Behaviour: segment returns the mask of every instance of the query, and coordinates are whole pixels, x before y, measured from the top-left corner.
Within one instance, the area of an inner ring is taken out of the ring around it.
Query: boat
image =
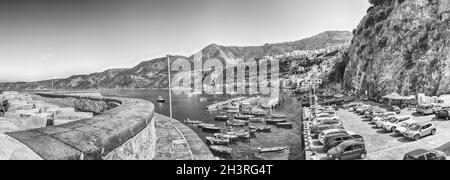
[[[237,116],[236,114],[234,118],[236,119],[243,120],[249,120],[249,119],[254,117],[250,115],[245,115],[238,114]]]
[[[271,116],[272,118],[281,119],[288,117],[287,116],[283,114],[272,114]]]
[[[207,102],[209,100],[206,98],[200,98],[200,102]]]
[[[249,126],[249,121],[243,120],[234,120],[234,122],[239,123],[241,123],[247,126],[248,124]]]
[[[245,123],[232,121],[227,121],[226,125],[227,124],[229,126],[245,126]]]
[[[166,102],[165,101],[165,99],[161,96],[159,96],[157,100],[157,102],[162,103]]]
[[[214,136],[215,137],[217,138],[228,139],[231,141],[238,139],[238,135],[237,137],[236,133],[215,133]]]
[[[210,137],[206,137],[206,140],[212,145],[226,145],[230,143],[230,139],[224,138]]]
[[[186,119],[183,121],[187,124],[195,124],[193,125],[198,124],[196,125],[201,124],[204,122],[198,120],[194,120]]]
[[[264,119],[262,118],[251,118],[250,117],[249,122],[254,123],[264,123]]]
[[[262,147],[258,148],[260,154],[261,153],[265,153],[276,152],[280,152],[284,151],[288,149],[288,147],[284,146],[279,146],[281,147],[277,147],[261,148]]]
[[[225,154],[230,155],[228,154],[232,154],[232,149],[228,147],[216,145],[212,145],[211,144],[210,149],[213,151],[217,153]]]
[[[290,123],[284,122],[286,123],[278,123],[275,125],[279,128],[292,129],[293,129],[293,125],[294,124]]]
[[[238,110],[227,110],[228,113],[237,114],[241,111]]]
[[[228,121],[229,120],[229,116],[225,113],[221,112],[223,113],[218,114],[220,115],[215,116],[215,120],[218,121]]]
[[[223,128],[215,126],[203,126],[202,129],[203,130],[201,131],[214,133],[221,132]]]
[[[259,127],[255,130],[258,132],[269,133],[271,132],[271,127],[267,126],[265,127]]]
[[[206,123],[202,123],[197,126],[202,128],[208,126],[215,126],[215,124]]]
[[[251,132],[250,132],[247,130],[243,130],[239,131],[235,134],[237,135],[239,139],[250,139],[251,137]]]
[[[266,119],[266,124],[273,125],[275,125],[279,123],[283,123],[287,121],[284,119]]]

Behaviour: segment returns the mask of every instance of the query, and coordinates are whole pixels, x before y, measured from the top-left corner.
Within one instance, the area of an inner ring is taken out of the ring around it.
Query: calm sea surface
[[[255,138],[253,138],[249,141],[241,141],[236,144],[229,146],[233,148],[233,157],[222,157],[229,159],[243,159],[286,160],[299,160],[303,159],[302,155],[301,138],[299,134],[300,114],[300,102],[295,98],[288,98],[282,106],[274,111],[288,115],[288,122],[294,123],[294,129],[290,130],[284,129],[279,129],[272,125],[272,133],[257,133]],[[189,97],[182,95],[172,95],[173,111],[173,117],[178,120],[184,123],[183,120],[187,118],[194,120],[200,120],[206,123],[216,124],[217,126],[226,127],[224,122],[218,122],[214,120],[214,116],[219,112],[209,112],[205,107],[220,101],[227,100],[233,96],[225,95],[205,95]],[[169,116],[169,95],[168,90],[160,89],[152,89],[150,90],[101,90],[102,95],[106,96],[127,97],[148,100],[154,103],[156,112],[164,115]],[[289,146],[289,151],[278,153],[259,154],[257,148],[260,147],[272,147],[275,146]],[[200,128],[185,124],[193,129],[206,143],[205,137],[212,136],[212,134],[203,132]],[[156,101],[160,95],[166,100],[166,103],[159,103]],[[203,97],[209,100],[204,102],[199,100]]]

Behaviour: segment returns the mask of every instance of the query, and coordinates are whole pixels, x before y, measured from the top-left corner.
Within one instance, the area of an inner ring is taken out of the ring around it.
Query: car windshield
[[[336,145],[336,149],[340,152],[342,152],[344,147],[342,142],[341,145],[340,143],[337,147]]]
[[[403,123],[399,126],[403,127],[407,127],[408,125],[408,123]]]
[[[319,117],[331,117],[331,115],[329,114],[323,114],[319,115]]]
[[[421,126],[417,124],[411,124],[409,127],[409,129],[415,131],[419,130]]]
[[[391,123],[395,123],[399,120],[396,118],[392,118],[388,121]]]

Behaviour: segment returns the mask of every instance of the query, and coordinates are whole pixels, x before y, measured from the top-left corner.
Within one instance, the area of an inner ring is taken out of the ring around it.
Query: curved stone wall
[[[154,105],[150,102],[136,99],[92,97],[68,95],[40,94],[34,94],[33,99],[45,101],[57,105],[75,107],[78,111],[93,112],[99,114],[91,118],[60,125],[37,129],[0,134],[0,159],[65,160],[143,160],[160,159],[173,160],[177,159],[208,160],[215,159],[207,147],[193,131],[179,122],[154,112]]]

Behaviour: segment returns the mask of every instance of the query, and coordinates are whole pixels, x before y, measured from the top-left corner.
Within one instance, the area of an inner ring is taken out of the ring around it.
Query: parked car
[[[382,128],[385,122],[387,122],[396,117],[397,116],[391,116],[384,118],[375,122],[375,127],[378,128]]]
[[[312,133],[313,137],[318,138],[319,134],[326,130],[333,129],[343,129],[343,127],[338,125],[332,125],[326,124],[324,125],[320,125],[312,126],[311,129],[311,135]]]
[[[368,109],[372,107],[369,105],[365,105],[363,106],[362,106],[356,110],[356,113],[360,115],[364,115],[365,111],[370,110]]]
[[[435,113],[436,118],[448,120],[450,120],[449,107],[445,108],[444,108],[440,110]]]
[[[366,151],[364,142],[352,140],[348,140],[341,143],[327,152],[327,155],[328,159],[335,160],[346,160],[365,159],[367,156],[367,151]]]
[[[414,120],[411,120],[403,122],[400,124],[401,125],[397,127],[394,133],[398,135],[403,135],[411,124],[417,123],[418,122]]]
[[[433,107],[434,109],[434,105],[430,104],[421,104],[423,105],[419,105],[416,110],[417,112],[417,113],[421,114],[425,116],[426,115],[430,115],[434,113]]]
[[[444,152],[437,150],[430,150],[422,149],[418,149],[408,153],[404,156],[403,160],[446,160],[447,158],[446,152],[445,154]]]
[[[343,126],[343,124],[340,120],[328,119],[319,119],[315,122],[317,126],[318,125],[328,125]]]
[[[372,106],[372,107],[368,109],[368,110],[364,112],[364,116],[365,118],[369,118],[370,115],[374,112],[380,109],[379,107]]]
[[[368,115],[368,118],[372,119],[376,117],[379,117],[385,114],[383,113],[386,113],[386,110],[382,109],[378,109],[372,112],[372,113]]]
[[[396,115],[398,115],[394,112],[385,112],[387,113],[383,113],[383,115],[374,117],[373,119],[372,117],[372,123],[375,124],[377,123],[375,122],[382,120],[386,118],[392,117]]]
[[[354,133],[348,132],[345,132],[341,133],[333,134],[325,136],[323,142],[324,140],[323,146],[324,144],[324,152],[326,152],[333,147],[335,147],[341,143],[348,140],[352,140],[364,142],[364,141],[363,137]]]
[[[401,123],[407,121],[412,120],[412,117],[410,116],[397,116],[392,118],[388,121],[384,122],[382,128],[387,131],[391,132],[395,132],[395,131],[399,126],[400,128]]]
[[[401,108],[397,106],[392,106],[388,108],[389,111],[394,112],[397,114],[400,114],[401,112]]]
[[[433,113],[435,114],[439,111],[445,109],[445,108],[446,107],[441,104],[433,104]]]
[[[404,134],[404,136],[410,139],[416,140],[416,141],[428,135],[435,135],[437,130],[435,125],[433,123],[429,122],[427,123],[415,123],[410,125]]]
[[[335,134],[347,133],[348,135],[348,132],[344,129],[328,129],[330,130],[326,130],[322,132],[318,135],[318,139],[320,143],[321,142],[323,145],[324,143],[324,139],[327,135],[328,136]]]
[[[365,104],[359,103],[356,104],[356,105],[352,107],[352,109],[355,113],[357,109],[363,106],[365,106]]]

